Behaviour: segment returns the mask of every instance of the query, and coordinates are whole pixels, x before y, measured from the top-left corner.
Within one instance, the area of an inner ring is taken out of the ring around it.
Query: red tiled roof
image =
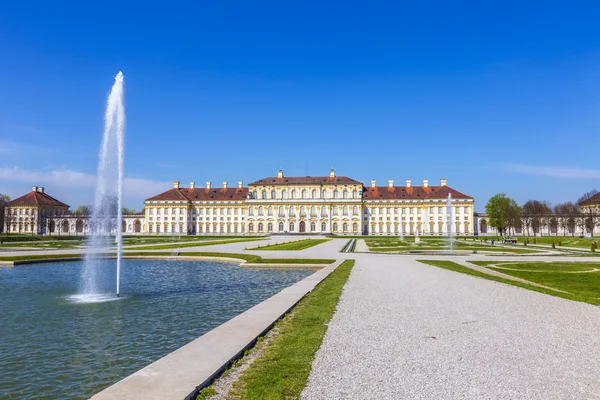
[[[464,194],[453,189],[448,186],[430,186],[426,187],[422,186],[413,186],[409,187],[403,186],[395,186],[391,187],[383,186],[378,186],[374,187],[365,187],[363,191],[363,199],[368,200],[414,199],[447,199],[449,193],[451,193],[453,199],[472,199],[472,197]]]
[[[285,177],[281,178],[275,177],[268,177],[251,183],[248,185],[275,185],[298,184],[358,184],[362,185],[362,182],[360,182],[345,176],[337,176],[333,177],[327,176],[307,176],[305,177]]]
[[[146,201],[179,201],[183,200],[188,201],[214,201],[239,200],[243,200],[247,198],[248,190],[247,188],[213,188],[209,189],[205,188],[181,188],[177,189],[173,188],[172,189],[153,197],[146,199]]]
[[[586,205],[599,204],[600,202],[600,192],[598,192],[586,200],[580,203],[582,204],[579,205]]]
[[[46,206],[69,207],[69,206],[56,199],[52,197],[46,193],[36,191],[32,191],[20,197],[9,202],[7,206]]]

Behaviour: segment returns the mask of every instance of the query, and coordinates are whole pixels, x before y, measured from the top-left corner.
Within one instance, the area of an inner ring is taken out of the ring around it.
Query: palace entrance
[[[299,227],[299,231],[300,233],[304,233],[306,230],[306,225],[304,221],[301,221]]]

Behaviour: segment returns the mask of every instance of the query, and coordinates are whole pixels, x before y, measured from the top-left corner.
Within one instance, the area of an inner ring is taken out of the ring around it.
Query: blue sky
[[[142,5],[138,2],[15,1],[1,5],[0,28],[0,192],[16,197],[38,185],[72,206],[91,203],[104,105],[115,74],[121,69],[125,73],[127,126],[126,151],[126,206],[140,209],[144,198],[170,188],[172,180],[236,184],[274,175],[281,166],[286,175],[327,175],[333,165],[338,174],[385,185],[388,179],[437,182],[445,176],[450,186],[474,196],[481,211],[490,196],[502,191],[522,202],[532,198],[554,203],[574,199],[594,188],[600,189],[599,136],[600,128],[600,4],[592,2],[470,2],[466,1],[382,2],[178,2]]]

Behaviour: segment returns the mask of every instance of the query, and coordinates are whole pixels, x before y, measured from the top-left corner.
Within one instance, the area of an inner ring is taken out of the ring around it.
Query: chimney
[[[423,185],[424,187],[428,187],[428,180],[423,180]]]
[[[190,187],[189,185],[190,189],[194,189],[195,187],[195,182],[191,181],[193,182],[190,182]]]
[[[32,190],[33,192],[37,192],[38,187],[36,186],[32,186]]]
[[[223,183],[223,188],[225,188],[226,189],[228,185],[228,183],[229,182],[225,181]]]
[[[175,181],[173,182],[173,186],[175,189],[179,189],[180,185],[180,181]]]
[[[393,187],[394,185],[394,181],[392,180],[388,180],[388,185],[389,187]]]
[[[376,185],[376,180],[372,179],[371,182],[371,187],[375,187]]]
[[[38,187],[37,190],[38,192],[43,193],[44,193],[44,187]]]
[[[406,180],[406,187],[411,187],[411,180]]]
[[[241,188],[239,189],[243,188],[243,182],[242,181],[238,181],[238,188]]]
[[[441,186],[446,186],[447,184],[447,179],[445,178],[443,178],[439,181],[441,181]]]
[[[282,169],[279,169],[277,177],[279,178],[283,178],[283,173]]]
[[[207,189],[211,189],[211,182],[206,182],[206,187]]]
[[[333,168],[330,170],[330,178],[334,178],[335,176],[335,172]]]

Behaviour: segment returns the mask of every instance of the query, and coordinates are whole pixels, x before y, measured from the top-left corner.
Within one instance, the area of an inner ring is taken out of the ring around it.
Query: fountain
[[[452,254],[453,250],[453,235],[452,230],[453,232],[452,225],[453,227],[452,212],[452,200],[451,193],[448,194],[447,207],[447,226],[449,238],[449,243],[450,251]]]
[[[115,82],[108,97],[105,115],[105,124],[97,170],[95,198],[91,216],[90,230],[80,290],[79,299],[85,301],[106,301],[115,297],[100,292],[98,272],[98,261],[97,254],[103,252],[109,242],[106,240],[114,234],[117,247],[116,274],[116,297],[120,296],[120,272],[122,253],[122,207],[124,148],[125,114],[123,101],[124,93],[122,71],[115,76]]]
[[[403,218],[401,213],[400,215],[400,227],[399,225],[400,230],[400,234],[399,238],[400,242],[403,242],[404,240],[404,233]]]

